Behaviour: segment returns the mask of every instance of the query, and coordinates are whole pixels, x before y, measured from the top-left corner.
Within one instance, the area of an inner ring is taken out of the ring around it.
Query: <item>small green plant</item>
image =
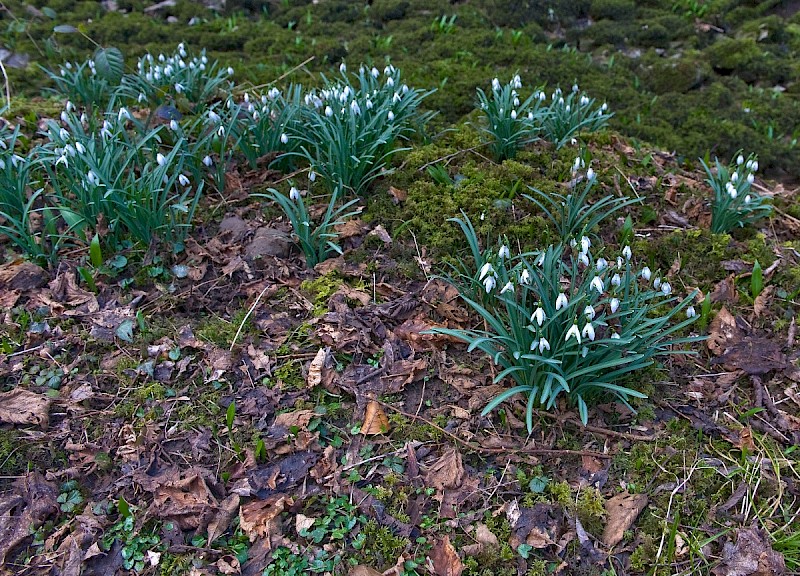
[[[492,399],[482,413],[487,414],[507,399],[517,394],[527,394],[526,420],[529,431],[533,426],[533,412],[536,407],[552,409],[558,399],[564,397],[577,407],[583,423],[587,422],[589,404],[609,395],[626,404],[631,397],[645,397],[640,391],[617,383],[621,377],[651,365],[657,356],[692,352],[676,350],[673,346],[698,341],[700,337],[675,337],[676,333],[695,321],[694,309],[690,307],[694,294],[682,300],[670,296],[672,289],[669,283],[651,277],[650,268],[634,269],[631,250],[627,245],[614,263],[592,256],[589,237],[583,237],[570,249],[558,244],[540,252],[524,254],[512,258],[506,246],[501,247],[494,262],[487,262],[469,277],[448,278],[462,293],[462,298],[485,322],[484,330],[436,329],[432,332],[451,336],[467,343],[469,351],[477,349],[485,353],[501,368],[494,382],[510,378],[516,385]],[[482,289],[490,297],[486,306],[463,295]],[[682,310],[689,318],[673,322]],[[468,238],[469,245],[477,245],[477,238]],[[461,227],[465,232],[471,229],[470,225]]]
[[[55,92],[91,112],[96,108],[103,109],[114,100],[116,90],[120,84],[124,71],[124,58],[122,53],[119,49],[112,47],[105,48],[97,46],[92,58],[82,63],[74,62],[66,62],[60,66],[58,72],[43,69],[55,85]],[[69,32],[80,32],[72,26],[59,26],[56,31]]]
[[[455,22],[458,16],[454,14],[449,17],[445,15],[434,19],[431,25],[431,31],[444,34],[451,34],[455,29]]]
[[[119,541],[122,546],[120,552],[122,559],[122,567],[127,570],[132,570],[139,573],[144,571],[146,564],[145,557],[148,551],[158,549],[161,543],[155,529],[136,531],[136,525],[134,515],[138,508],[129,504],[121,497],[117,503],[118,519],[111,527],[106,530],[100,542],[100,548],[105,551],[110,551],[115,541]]]
[[[758,297],[763,290],[764,285],[763,276],[763,271],[757,259],[754,263],[752,272],[751,277],[751,282],[750,287],[751,295],[754,299]]]
[[[544,93],[538,90],[522,102],[517,91],[523,87],[518,73],[510,82],[502,86],[496,77],[492,82],[491,98],[481,88],[477,89],[478,104],[483,116],[482,130],[488,139],[493,157],[498,162],[513,158],[522,146],[536,140],[542,120],[541,104],[544,99]]]
[[[327,207],[318,225],[313,222],[307,208],[302,194],[296,188],[292,187],[288,196],[272,188],[268,189],[265,194],[256,194],[252,196],[268,198],[277,204],[291,223],[297,243],[306,257],[306,267],[312,268],[329,257],[333,254],[341,254],[341,248],[335,243],[338,236],[334,227],[343,223],[346,219],[359,213],[360,209],[350,210],[354,205],[358,203],[358,199],[353,199],[337,207],[339,200],[339,189],[335,190],[328,198]]]
[[[552,93],[550,105],[541,109],[545,112],[531,120],[541,122],[542,137],[555,144],[557,148],[562,148],[581,132],[595,132],[606,126],[613,114],[608,111],[608,106],[604,103],[600,106],[595,106],[595,100],[579,90],[578,86],[574,85],[571,91],[565,96],[559,87]]]
[[[77,481],[73,480],[69,480],[69,481],[62,483],[57,501],[59,503],[61,511],[68,514],[73,513],[84,501],[83,495],[81,493]]]
[[[741,227],[769,216],[772,211],[772,207],[765,198],[752,189],[758,167],[757,155],[750,154],[746,159],[740,151],[727,166],[720,163],[719,159],[715,159],[716,171],[712,171],[711,167],[701,158],[701,163],[708,177],[706,181],[712,188],[714,195],[711,208],[712,212],[711,230],[715,233],[722,233],[731,231],[737,225]]]

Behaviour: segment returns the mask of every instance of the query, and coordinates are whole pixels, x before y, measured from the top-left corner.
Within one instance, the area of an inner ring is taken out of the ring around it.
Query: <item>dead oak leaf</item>
[[[49,422],[49,410],[51,399],[43,395],[37,394],[20,388],[16,388],[0,395],[0,421],[13,424],[35,424],[46,430]]]
[[[284,494],[272,494],[265,499],[251,502],[241,507],[239,516],[241,528],[253,543],[259,536],[268,542],[270,537],[280,531],[280,516],[284,510],[293,504],[292,499]]]
[[[742,334],[741,330],[737,326],[736,321],[732,314],[724,306],[716,315],[710,324],[707,345],[710,351],[718,356],[723,354],[731,345],[741,340]]]
[[[624,532],[632,526],[638,516],[647,504],[649,498],[644,494],[630,494],[624,492],[614,496],[605,502],[605,508],[607,515],[607,522],[602,537],[603,542],[607,547],[612,547],[619,543],[623,538]]]
[[[465,472],[463,466],[461,454],[454,448],[451,448],[429,467],[424,476],[426,485],[441,491],[446,488],[451,489],[459,487],[463,483]]]
[[[378,402],[374,400],[370,400],[366,408],[364,423],[361,427],[360,433],[366,435],[373,435],[384,434],[390,430],[389,422],[388,418]]]
[[[448,536],[437,539],[430,554],[431,563],[433,568],[433,573],[437,576],[459,576],[462,574],[464,567],[455,549],[451,543]]]

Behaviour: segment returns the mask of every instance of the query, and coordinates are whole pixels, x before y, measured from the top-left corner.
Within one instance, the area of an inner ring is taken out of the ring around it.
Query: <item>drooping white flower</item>
[[[582,251],[579,255],[579,262],[588,267],[590,264],[589,260],[588,253]]]
[[[502,258],[506,258],[510,257],[510,251],[507,245],[502,245],[499,250],[498,253],[498,257],[502,259]]]
[[[501,290],[499,294],[503,294],[507,292],[511,292],[513,293],[515,291],[513,283],[510,281],[508,281]]]
[[[751,168],[753,172],[757,172],[759,168],[759,165],[757,160],[755,160],[754,162],[753,160],[752,168]]]
[[[360,115],[361,113],[361,109],[357,101],[355,99],[351,101],[350,108],[352,112],[356,115]]]
[[[176,131],[178,130],[179,126],[176,120],[172,119],[174,120],[171,120],[169,125],[171,130]]]
[[[584,310],[584,314],[586,315],[589,320],[593,320],[595,318],[595,314],[596,314],[594,309],[591,305],[587,305]]]
[[[86,150],[85,146],[80,142],[76,142],[75,147],[78,153],[83,155],[86,151]]]
[[[299,201],[300,199],[300,194],[297,188],[293,186],[290,190],[289,197],[292,201]]]
[[[620,300],[617,298],[612,298],[610,301],[609,305],[612,315],[614,312],[615,314],[618,309],[620,304]]]
[[[166,160],[163,154],[161,153],[157,153],[156,159],[159,166],[164,166],[166,162]]]
[[[531,351],[538,348],[539,353],[542,354],[546,350],[550,351],[550,345],[548,341],[544,338],[540,338],[533,341],[530,348]]]
[[[500,89],[500,83],[498,78],[494,78],[492,81],[492,89],[495,91],[499,91]]]
[[[387,117],[389,121],[393,121],[395,118],[395,114],[390,110],[387,115]]]
[[[527,268],[525,268],[520,275],[520,276],[519,280],[520,284],[528,285],[531,281],[531,277],[529,272]]]
[[[593,288],[599,293],[602,294],[604,290],[604,286],[603,282],[599,276],[594,276],[590,284],[590,289]]]
[[[189,178],[183,174],[180,174],[178,178],[179,183],[184,187],[189,186],[190,182]]]
[[[491,290],[495,288],[496,284],[495,276],[491,275],[487,275],[483,282],[485,289],[487,294],[491,292]]]
[[[694,307],[695,306],[691,305],[686,309],[686,314],[687,318],[691,318],[696,316],[696,312]]]
[[[534,312],[531,317],[531,322],[535,321],[540,328],[543,324],[543,323],[547,318],[546,314],[541,307],[537,307],[537,308]]]
[[[743,155],[739,154],[736,161],[737,165],[741,165],[744,163],[744,159]]]
[[[618,333],[614,332],[613,332],[610,337],[610,339],[620,339],[620,335]]]
[[[517,114],[516,110],[512,110],[510,114],[510,116],[512,120],[516,120],[517,116]]]
[[[732,183],[736,183],[738,179],[738,172],[733,172],[730,177],[730,179]]]
[[[581,334],[584,338],[588,337],[590,341],[594,341],[595,337],[595,331],[593,326],[591,322],[587,322],[583,329]]]
[[[542,266],[543,266],[545,259],[545,253],[541,253],[540,255],[535,262],[536,265],[541,267]]]
[[[203,158],[203,163],[206,167],[210,167],[213,165],[213,161],[211,157],[208,155]]]
[[[573,324],[571,328],[568,331],[565,337],[565,342],[569,340],[573,335],[579,345],[581,342],[581,336],[580,331],[577,324]]]
[[[747,175],[747,181],[749,184],[753,184],[755,179],[753,172]]]
[[[177,94],[178,93],[179,94],[183,92],[185,88],[181,83],[175,83],[174,88]]]
[[[555,310],[559,310],[563,307],[567,307],[568,305],[568,300],[566,295],[562,292],[558,296],[555,303]]]
[[[118,122],[122,121],[123,117],[127,120],[128,120],[132,119],[126,107],[121,107],[118,112]]]
[[[641,273],[641,277],[646,281],[649,281],[651,277],[651,270],[646,266],[642,269]]]
[[[665,296],[670,294],[671,292],[671,287],[669,283],[668,282],[664,282],[661,287],[662,292]]]
[[[624,256],[626,260],[630,260],[632,256],[632,252],[630,247],[631,246],[627,245],[623,248],[622,253],[623,257]]]
[[[59,131],[59,135],[62,141],[63,140],[68,140],[70,136],[70,133],[65,128],[61,128]]]
[[[493,267],[491,263],[487,262],[482,267],[480,271],[479,278],[481,280],[482,280],[488,275],[493,275],[494,271]]]
[[[62,111],[60,115],[61,121],[65,123],[68,123],[68,115],[66,111]]]
[[[611,284],[614,286],[619,287],[621,284],[621,278],[619,274],[614,274],[614,275],[611,280]]]
[[[227,73],[230,77],[231,76],[234,74],[234,69],[232,67],[228,67],[227,69]]]
[[[598,271],[601,271],[608,267],[608,263],[606,259],[604,258],[599,258],[596,262],[596,267]]]
[[[581,251],[585,253],[588,253],[591,243],[590,239],[586,236],[581,237]]]
[[[745,196],[744,201],[745,204],[749,204],[751,201],[751,194],[750,196],[749,194]]]
[[[308,177],[309,181],[314,182],[316,179],[317,176],[316,173],[317,172],[311,171]]]
[[[593,180],[595,176],[594,170],[591,167],[587,169],[586,176],[587,180]]]
[[[208,115],[209,120],[212,122],[217,123],[221,121],[221,117],[214,111],[213,110],[209,110]]]
[[[653,282],[653,285],[654,289],[658,290],[661,286],[661,281],[660,277],[656,277]]]
[[[287,134],[286,133],[282,133],[280,137],[280,142],[283,144],[288,144],[289,139]]]

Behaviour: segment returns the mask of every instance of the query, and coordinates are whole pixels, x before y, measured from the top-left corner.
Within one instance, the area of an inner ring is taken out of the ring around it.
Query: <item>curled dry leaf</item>
[[[638,516],[647,504],[649,498],[644,494],[630,494],[624,492],[614,496],[605,502],[605,508],[607,515],[607,522],[602,537],[603,542],[607,547],[612,547],[619,543],[623,538],[624,532],[632,526]]]
[[[454,448],[451,448],[429,467],[425,475],[425,481],[427,485],[438,490],[457,488],[462,484],[465,472],[463,467],[461,454]]]
[[[460,576],[463,571],[463,565],[455,549],[452,545],[447,535],[442,538],[437,539],[430,554],[430,558],[433,566],[433,571],[436,576]]]
[[[15,388],[8,392],[0,394],[0,421],[13,424],[35,424],[46,430],[49,422],[49,409],[51,401],[48,397],[19,388]]]
[[[310,389],[318,386],[322,383],[323,377],[323,371],[325,368],[326,360],[330,352],[330,348],[324,347],[325,348],[320,348],[309,366],[308,373],[307,384]]]
[[[366,435],[372,435],[383,434],[389,431],[389,422],[388,418],[378,402],[371,399],[367,405],[364,422],[359,433]]]
[[[241,528],[253,543],[259,537],[267,539],[272,535],[278,533],[280,529],[280,515],[287,508],[293,504],[293,500],[284,494],[272,494],[265,499],[253,501],[241,507],[239,516]]]
[[[707,340],[707,345],[710,351],[718,356],[724,353],[731,345],[740,340],[742,335],[732,314],[723,306],[711,322],[709,329],[709,336]]]

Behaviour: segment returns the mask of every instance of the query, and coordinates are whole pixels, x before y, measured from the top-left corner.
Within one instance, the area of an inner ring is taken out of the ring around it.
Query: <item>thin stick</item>
[[[239,336],[245,324],[253,312],[263,296],[270,287],[269,283],[261,292],[258,296],[253,304],[250,308],[245,316],[242,321],[232,341],[229,351],[232,351]]]
[[[316,58],[316,56],[311,56],[304,61],[275,79],[267,83],[260,85],[253,86],[252,89],[254,90],[262,88],[273,85],[277,83],[300,68],[304,66]]]
[[[11,111],[11,106],[10,85],[9,80],[7,74],[6,69],[1,59],[0,61],[0,70],[2,70],[2,74],[4,79],[5,91],[6,98],[7,102],[7,111]]]

